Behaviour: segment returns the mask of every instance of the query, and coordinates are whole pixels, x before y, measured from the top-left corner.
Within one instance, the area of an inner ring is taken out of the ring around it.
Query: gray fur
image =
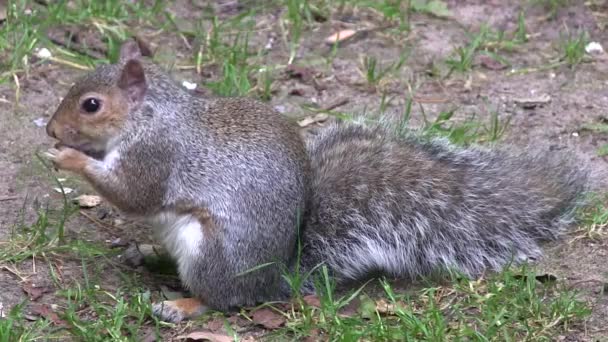
[[[385,129],[356,125],[332,124],[307,143],[313,171],[313,205],[305,236],[304,263],[309,267],[322,263],[326,263],[340,281],[360,279],[376,274],[412,279],[442,270],[456,270],[470,276],[476,276],[485,270],[499,270],[512,261],[516,263],[536,259],[542,254],[538,242],[555,239],[573,222],[575,209],[582,204],[580,196],[587,190],[587,173],[574,158],[541,149],[518,152],[502,148],[486,149],[480,147],[458,148],[440,139],[425,141],[415,135],[399,138]]]
[[[166,243],[178,261],[182,283],[213,309],[223,310],[283,298],[289,294],[277,265],[242,274],[259,265],[274,262],[292,266],[295,259],[298,218],[304,218],[302,264],[308,269],[324,262],[342,283],[379,274],[412,279],[445,268],[456,269],[473,277],[486,270],[498,270],[512,260],[519,262],[540,257],[539,241],[555,239],[571,222],[579,197],[586,189],[586,174],[569,161],[546,151],[519,153],[499,149],[457,148],[441,140],[426,142],[414,136],[398,138],[385,129],[348,124],[331,124],[304,144],[295,130],[283,117],[265,105],[249,99],[208,99],[192,96],[151,63],[144,62],[148,87],[142,103],[131,110],[122,133],[108,142],[105,159],[92,164],[88,179],[98,191],[124,212],[149,219],[157,224],[160,236],[173,241]],[[71,98],[95,88],[95,84],[111,87],[118,81],[121,65],[101,67],[78,83],[71,91]],[[198,210],[208,213],[209,219],[190,213]],[[172,313],[170,319],[180,318],[179,313]]]

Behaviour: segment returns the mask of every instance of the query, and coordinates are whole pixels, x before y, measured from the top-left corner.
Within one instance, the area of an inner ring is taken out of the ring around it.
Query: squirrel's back
[[[305,235],[304,265],[311,267],[324,262],[340,280],[364,278],[374,274],[410,278],[428,275],[434,271],[452,269],[474,277],[487,269],[498,270],[512,261],[516,263],[538,257],[541,253],[538,242],[555,238],[572,222],[582,194],[587,190],[587,173],[566,156],[546,151],[514,152],[502,149],[458,148],[442,140],[427,140],[415,136],[399,137],[382,128],[373,128],[352,124],[332,124],[308,142],[313,174],[311,217]]]

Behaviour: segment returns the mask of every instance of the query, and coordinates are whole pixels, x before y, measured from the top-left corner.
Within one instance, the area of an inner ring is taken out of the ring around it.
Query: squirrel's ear
[[[137,60],[134,59],[127,61],[122,70],[120,78],[118,82],[118,87],[124,91],[128,98],[133,103],[138,104],[142,102],[147,88],[145,73],[142,64]]]
[[[138,36],[134,36],[133,39],[130,39],[122,44],[120,50],[120,55],[119,59],[122,63],[132,59],[138,59],[142,57],[153,57],[153,54],[149,46]]]

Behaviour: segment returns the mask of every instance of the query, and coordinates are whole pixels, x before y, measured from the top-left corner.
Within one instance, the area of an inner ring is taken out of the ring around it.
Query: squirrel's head
[[[51,137],[59,140],[59,145],[69,146],[94,156],[104,155],[106,147],[111,140],[119,135],[124,126],[129,112],[137,109],[142,103],[148,86],[141,58],[151,56],[150,51],[139,39],[126,41],[120,48],[120,59],[117,64],[101,66],[85,76],[74,84],[59,106],[46,126],[47,134]]]

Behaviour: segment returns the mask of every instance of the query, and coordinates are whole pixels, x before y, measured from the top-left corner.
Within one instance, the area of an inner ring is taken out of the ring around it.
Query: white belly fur
[[[201,224],[194,216],[187,214],[177,214],[173,212],[165,212],[157,215],[150,220],[154,227],[159,240],[167,250],[167,252],[177,261],[179,272],[183,280],[190,273],[192,265],[192,261],[197,260],[203,238],[203,233]]]

